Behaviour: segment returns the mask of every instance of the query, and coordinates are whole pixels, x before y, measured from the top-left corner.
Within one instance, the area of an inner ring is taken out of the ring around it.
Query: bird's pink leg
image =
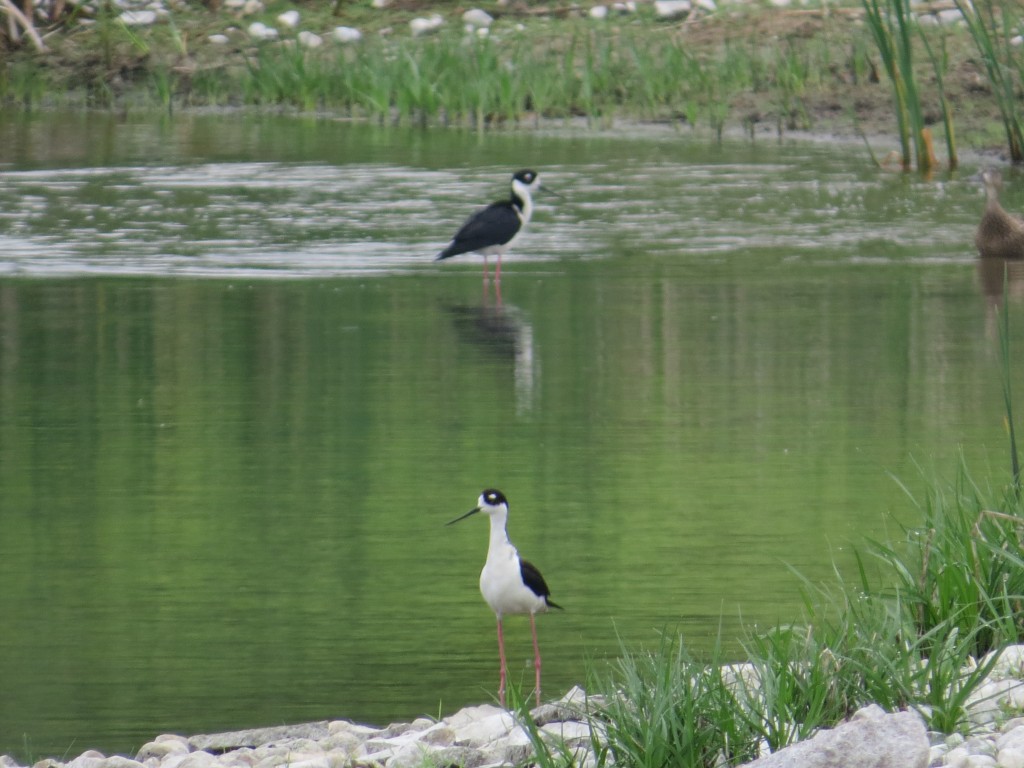
[[[503,633],[502,618],[499,616],[497,620],[497,630],[499,650],[500,664],[499,701],[501,707],[505,708],[506,678],[506,659],[503,638]]]
[[[540,707],[541,685],[541,659],[536,628],[535,617],[532,612],[530,616],[533,644],[535,655],[535,695],[536,705]]]
[[[485,253],[483,256],[484,263],[483,264],[483,280],[485,287],[488,281],[488,258]]]
[[[501,254],[499,253],[497,257],[497,261],[495,269],[495,274],[494,281],[496,284],[500,284],[501,268]]]

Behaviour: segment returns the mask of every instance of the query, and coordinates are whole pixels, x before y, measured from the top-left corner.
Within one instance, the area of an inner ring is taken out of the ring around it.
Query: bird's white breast
[[[485,600],[498,616],[510,614],[535,613],[546,610],[547,606],[543,598],[539,597],[522,582],[521,569],[518,554],[513,546],[509,545],[489,552],[487,560],[480,576],[480,590]]]

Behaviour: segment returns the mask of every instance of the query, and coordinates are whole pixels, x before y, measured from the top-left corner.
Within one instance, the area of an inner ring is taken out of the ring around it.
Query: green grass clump
[[[980,55],[1001,115],[1009,153],[1014,164],[1024,162],[1024,120],[1017,94],[1024,79],[1024,59],[1013,44],[1012,39],[1016,36],[1020,19],[1009,3],[998,3],[991,0],[978,0],[972,3],[961,0],[955,0],[956,6],[961,12]]]
[[[910,6],[910,0],[862,0],[866,21],[882,60],[884,68],[893,88],[894,103],[902,152],[902,167],[909,171],[915,156],[919,170],[926,173],[932,168],[932,153],[926,130],[914,67],[914,33],[917,28],[916,17]]]
[[[817,586],[803,579],[804,615],[798,622],[764,631],[748,629],[742,642],[744,657],[729,665],[718,648],[702,660],[689,653],[680,637],[666,636],[655,652],[626,649],[605,678],[597,681],[608,703],[589,712],[592,730],[602,735],[597,753],[600,765],[649,766],[715,766],[751,760],[766,748],[774,752],[844,720],[864,705],[877,704],[890,711],[910,708],[920,713],[930,729],[944,733],[967,732],[969,699],[991,672],[1004,645],[1018,641],[1024,634],[1019,618],[1024,597],[1024,551],[1020,538],[1024,512],[1015,494],[984,493],[961,465],[960,475],[950,488],[932,481],[923,501],[916,503],[924,519],[919,527],[903,528],[897,542],[870,544],[857,553],[857,575],[851,582],[837,570],[835,583]]]

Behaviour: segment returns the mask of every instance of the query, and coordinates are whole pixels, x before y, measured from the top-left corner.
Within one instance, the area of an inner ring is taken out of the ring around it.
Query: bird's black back
[[[508,243],[515,235],[520,227],[520,219],[513,201],[505,200],[496,202],[472,214],[458,231],[449,246],[439,253],[437,260],[475,251],[492,246]]]
[[[521,576],[524,583],[532,592],[545,600],[546,604],[551,607],[561,609],[562,607],[549,599],[550,591],[543,577],[538,569],[533,565],[527,561],[520,558],[520,562]]]

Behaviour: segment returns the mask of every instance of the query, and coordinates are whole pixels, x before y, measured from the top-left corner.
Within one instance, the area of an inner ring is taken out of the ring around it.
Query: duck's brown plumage
[[[1002,183],[1002,178],[999,170],[990,169],[983,171],[982,176],[986,192],[987,202],[975,236],[975,243],[981,258],[1024,259],[1024,220],[1005,211],[999,201],[999,193]]]

